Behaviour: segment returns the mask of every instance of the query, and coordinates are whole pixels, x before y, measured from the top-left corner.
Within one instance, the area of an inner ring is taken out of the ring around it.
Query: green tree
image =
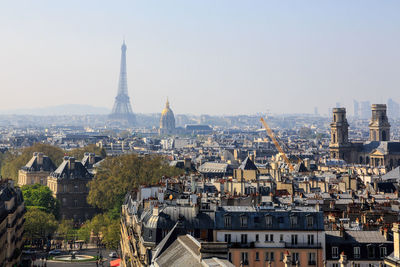
[[[58,226],[57,231],[58,235],[64,238],[64,240],[69,240],[74,238],[75,236],[76,230],[75,232],[74,227],[73,220],[62,220],[60,224]]]
[[[30,208],[24,216],[26,220],[24,224],[24,228],[26,232],[25,237],[32,242],[36,239],[45,239],[52,235],[57,228],[58,224],[53,214],[47,213],[37,208]]]
[[[105,244],[108,249],[117,249],[120,239],[120,223],[119,218],[113,220],[109,215],[105,213],[106,214],[99,214],[94,217],[89,223],[91,230],[93,233],[101,243]]]
[[[32,185],[26,185],[21,187],[22,193],[24,198],[25,206],[29,209],[33,207],[38,208],[48,213],[52,213],[57,219],[59,215],[59,202],[53,197],[52,192],[47,186],[42,185],[38,184]]]
[[[158,182],[162,176],[175,176],[183,173],[183,170],[169,166],[167,161],[162,156],[140,156],[133,154],[129,154],[116,157],[106,158],[98,169],[94,179],[89,184],[89,188],[88,203],[104,210],[119,209],[122,203],[123,198],[127,192],[136,189],[140,185],[150,185]]]
[[[119,219],[111,219],[109,218],[108,222],[107,227],[102,228],[103,238],[103,244],[105,244],[108,249],[117,249],[119,245],[120,239],[120,223]]]
[[[90,221],[88,221],[83,225],[82,225],[80,229],[79,228],[77,233],[78,235],[78,239],[80,240],[84,240],[87,244],[90,240],[91,232],[91,226]]]
[[[5,159],[1,169],[1,174],[3,178],[10,178],[16,181],[18,177],[18,172],[22,166],[26,165],[31,158],[34,152],[42,152],[51,159],[57,167],[62,161],[63,157],[65,153],[61,148],[46,144],[37,143],[32,146],[20,150],[16,150],[8,152]]]
[[[73,157],[78,160],[80,160],[84,157],[84,153],[86,152],[93,153],[104,158],[106,157],[106,153],[105,149],[98,147],[94,144],[90,144],[90,145],[80,148],[76,148],[71,150],[67,153],[68,155]]]

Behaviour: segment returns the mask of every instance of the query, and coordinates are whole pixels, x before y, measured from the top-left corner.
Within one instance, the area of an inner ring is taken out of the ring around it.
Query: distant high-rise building
[[[399,118],[400,112],[400,104],[395,101],[391,99],[388,99],[387,105],[388,109],[388,116],[394,119],[395,119]]]
[[[318,107],[314,107],[314,115],[318,115]]]
[[[359,102],[355,100],[353,100],[354,113],[353,114],[355,118],[358,118],[359,116],[360,107],[359,106]]]
[[[130,100],[128,93],[127,81],[126,60],[126,53],[127,47],[124,40],[121,49],[121,60],[120,71],[118,91],[112,111],[109,117],[112,121],[117,121],[124,124],[131,125],[135,125],[135,117],[132,111]]]
[[[371,105],[369,101],[362,101],[361,104],[360,111],[360,115],[362,119],[368,119],[370,117],[371,111],[370,109]]]

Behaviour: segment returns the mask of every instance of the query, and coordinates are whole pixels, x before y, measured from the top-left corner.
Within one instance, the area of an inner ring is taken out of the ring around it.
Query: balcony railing
[[[285,242],[285,248],[322,248],[322,244],[320,243],[311,243],[313,244],[307,243],[297,243]]]

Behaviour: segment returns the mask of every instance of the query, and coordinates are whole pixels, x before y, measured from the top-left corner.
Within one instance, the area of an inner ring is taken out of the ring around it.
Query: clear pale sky
[[[78,0],[56,1],[2,1],[0,8],[0,110],[49,106],[67,104],[86,104],[111,108],[117,91],[121,45],[124,35],[127,45],[128,86],[134,112],[144,113],[161,112],[167,96],[175,113],[211,114],[251,114],[259,112],[286,113],[312,113],[316,105],[323,114],[338,101],[350,108],[354,98],[384,104],[389,97],[400,102],[400,1],[337,0],[333,1],[279,1],[225,0],[171,1],[167,0],[119,1]]]

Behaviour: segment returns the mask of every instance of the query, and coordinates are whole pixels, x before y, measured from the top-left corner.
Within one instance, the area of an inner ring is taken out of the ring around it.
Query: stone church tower
[[[348,129],[349,125],[346,118],[346,108],[333,108],[333,121],[330,125],[331,129],[331,133],[330,152],[331,158],[342,159],[346,161],[350,161],[351,148],[351,144],[348,139]]]
[[[386,104],[373,104],[372,107],[372,116],[371,120],[369,124],[369,130],[370,134],[369,141],[390,141],[390,126],[386,112]]]

